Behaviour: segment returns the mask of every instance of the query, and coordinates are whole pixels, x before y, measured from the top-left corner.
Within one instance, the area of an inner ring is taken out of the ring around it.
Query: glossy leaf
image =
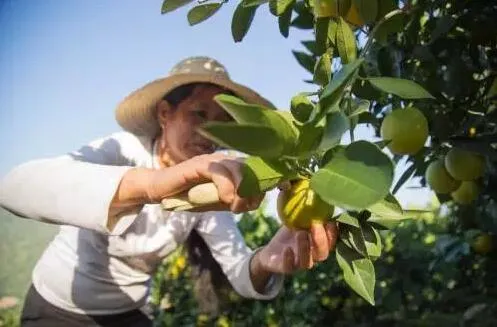
[[[286,10],[278,17],[278,23],[280,34],[286,38],[289,36],[289,30],[291,22],[293,11],[292,6],[293,8],[293,4],[289,6],[288,6]]]
[[[161,13],[164,14],[171,12],[192,2],[194,1],[192,0],[164,0],[161,9]]]
[[[294,174],[283,162],[274,160],[272,161],[263,159],[259,157],[251,156],[245,159],[242,174],[242,180],[238,189],[238,194],[243,197],[248,197],[261,194],[277,186],[279,182],[294,175]]]
[[[381,237],[379,233],[371,224],[367,223],[361,224],[361,228],[364,239],[367,252],[370,259],[375,259],[381,256],[383,246]]]
[[[319,146],[319,149],[324,151],[329,149],[340,143],[341,139],[343,135],[350,127],[349,120],[343,112],[339,111],[329,113],[326,117],[326,122],[324,130],[323,137]]]
[[[320,103],[324,110],[322,111],[324,114],[334,106],[341,98],[344,90],[348,83],[354,78],[356,73],[360,66],[363,62],[363,59],[358,59],[353,62],[349,64],[345,65],[334,75],[332,80],[324,89],[320,97]],[[323,118],[319,117],[318,119]]]
[[[340,224],[339,226],[340,236],[340,240],[350,248],[356,251],[364,257],[369,259],[369,255],[368,255],[364,237],[360,226],[358,227],[353,226],[346,224]]]
[[[406,169],[397,182],[392,191],[393,194],[396,194],[399,189],[403,186],[405,182],[407,182],[416,171],[416,165],[412,164],[408,169]]]
[[[315,37],[316,43],[315,54],[319,56],[325,53],[329,46],[329,39],[328,35],[329,31],[329,27],[331,20],[329,17],[317,17],[315,24]]]
[[[352,63],[357,57],[357,48],[355,35],[349,25],[344,19],[340,17],[338,21],[338,24],[336,32],[336,44],[338,51],[338,53],[344,64]]]
[[[421,99],[426,98],[435,99],[430,93],[417,83],[410,80],[398,78],[386,77],[372,77],[367,80],[376,88],[384,92],[396,95],[402,98],[407,99]]]
[[[189,11],[187,15],[188,21],[191,26],[198,24],[206,20],[211,17],[221,8],[222,4],[223,3],[207,3],[209,4],[204,4],[194,7]]]
[[[269,0],[269,5],[270,11],[273,15],[278,16],[282,15],[287,9],[289,7],[293,4],[294,0]]]
[[[353,2],[357,9],[361,17],[364,21],[367,24],[375,21],[378,13],[378,4],[377,0],[353,0]]]
[[[226,148],[237,150],[246,154],[266,158],[280,158],[285,151],[286,145],[285,140],[280,137],[275,129],[266,126],[256,125],[241,125],[234,123],[218,123],[212,122],[204,125],[199,131],[200,134],[210,140]]]
[[[358,219],[357,218],[352,216],[346,212],[345,212],[341,214],[340,215],[336,220],[338,222],[342,224],[344,224],[352,226],[359,228],[360,227],[360,223]]]
[[[257,105],[249,104],[234,96],[222,94],[215,97],[215,101],[240,124],[258,125],[273,129],[278,137],[284,144],[284,151],[279,154],[290,153],[294,148],[297,138],[297,131],[288,120],[282,117],[281,113],[271,109]],[[258,137],[252,138],[260,140]]]
[[[314,73],[314,69],[316,62],[316,61],[313,56],[303,52],[293,50],[292,52],[298,63],[309,72],[312,74]]]
[[[242,0],[241,2],[244,7],[260,6],[261,5],[269,2],[269,0]]]
[[[311,179],[311,186],[321,197],[325,201],[333,205],[349,210],[356,210],[361,211],[371,206],[382,199],[387,195],[392,183],[394,172],[393,164],[389,157],[376,146],[366,141],[358,141],[350,144],[342,151],[335,154],[331,160],[323,167],[315,173]]]
[[[239,42],[243,40],[251,26],[252,23],[255,16],[256,11],[258,7],[254,6],[247,7],[243,6],[243,2],[240,2],[237,6],[235,10],[232,18],[231,27],[232,35],[235,42]]]
[[[336,249],[336,257],[339,265],[343,272],[346,283],[359,295],[371,304],[375,304],[374,294],[376,278],[374,267],[371,260],[364,258],[358,253],[348,247],[342,242],[338,242]]]

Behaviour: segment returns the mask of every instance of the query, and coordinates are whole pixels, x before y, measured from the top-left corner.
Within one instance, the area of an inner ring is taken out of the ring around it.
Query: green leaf
[[[420,218],[424,214],[432,212],[428,210],[404,210],[402,215],[382,215],[384,216],[372,215],[367,221],[380,228],[387,229],[392,229],[394,228],[403,221],[406,220]]]
[[[302,45],[310,52],[316,56],[317,50],[316,42],[313,40],[308,40],[304,41],[301,41]]]
[[[393,189],[392,193],[395,194],[396,194],[399,189],[403,186],[405,182],[407,182],[416,171],[416,165],[414,164],[412,164],[401,176]]]
[[[292,17],[293,9],[292,10],[293,5],[290,5],[278,18],[278,22],[280,34],[286,38],[289,36],[289,30],[291,22]]]
[[[390,229],[397,225],[400,221],[404,219],[403,216],[404,212],[400,204],[397,200],[392,194],[389,194],[384,198],[366,209],[371,212],[372,216],[367,221],[372,222],[384,228]]]
[[[243,40],[249,30],[255,16],[256,11],[258,7],[254,6],[247,7],[243,6],[244,2],[240,2],[237,6],[235,10],[232,18],[231,27],[232,35],[235,42],[239,42]]]
[[[224,110],[232,116],[238,124],[258,125],[273,129],[278,137],[284,144],[284,150],[281,155],[292,152],[297,141],[297,131],[291,123],[281,115],[278,111],[257,105],[249,104],[234,96],[223,94],[216,96],[214,99]],[[254,134],[253,139],[261,140],[258,135],[254,138]]]
[[[250,156],[245,160],[242,172],[242,180],[238,189],[238,194],[243,197],[248,197],[261,194],[275,187],[284,179],[288,179],[295,175],[285,164],[284,162],[273,160],[272,161],[253,156]]]
[[[193,7],[188,13],[187,15],[188,21],[191,26],[198,24],[204,21],[212,16],[221,8],[222,4],[223,3],[207,3],[209,4],[204,4]]]
[[[295,153],[296,156],[301,158],[304,157],[308,157],[314,154],[315,151],[318,147],[322,138],[323,132],[323,126],[318,124],[318,125],[308,123],[301,125],[297,125],[297,129],[299,130],[299,135]]]
[[[497,77],[495,77],[492,84],[491,85],[487,92],[486,97],[487,98],[489,99],[494,97],[497,96]]]
[[[314,71],[313,81],[317,84],[323,86],[328,84],[331,78],[331,63],[332,59],[331,55],[327,52],[326,52],[319,58],[316,64]]]
[[[367,223],[363,223],[361,226],[363,237],[364,235],[365,244],[369,258],[373,260],[381,256],[382,250],[382,242],[381,237],[379,233],[371,224]]]
[[[360,15],[365,22],[367,24],[375,21],[376,18],[378,13],[378,5],[377,0],[354,0],[354,3]]]
[[[285,151],[286,146],[285,141],[280,136],[275,129],[266,126],[256,125],[241,125],[234,123],[223,123],[211,122],[204,125],[198,132],[206,138],[224,147],[240,151],[246,154],[266,158],[280,158]]]
[[[329,27],[331,20],[329,17],[317,17],[315,24],[315,30],[316,50],[315,54],[319,56],[320,55],[324,54],[327,50],[329,46],[329,36],[328,38]]]
[[[362,99],[357,102],[355,102],[350,113],[347,112],[349,118],[355,117],[360,115],[361,114],[369,111],[370,103],[370,101]]]
[[[194,0],[164,0],[161,9],[161,13],[164,14],[171,12],[175,10],[192,2]]]
[[[326,117],[326,123],[323,135],[321,142],[319,146],[319,150],[327,150],[331,148],[340,143],[341,139],[343,135],[350,127],[349,120],[343,112],[339,111],[329,113]]]
[[[362,233],[361,226],[357,227],[346,224],[340,224],[339,226],[340,236],[340,240],[344,243],[350,248],[358,252],[364,257],[369,259],[369,255],[368,255],[364,237]]]
[[[261,5],[269,2],[269,0],[245,0],[241,1],[241,2],[244,7],[260,6]]]
[[[350,144],[342,151],[335,154],[330,162],[316,172],[311,179],[311,187],[324,201],[347,210],[356,210],[360,211],[366,209],[385,197],[387,195],[392,183],[394,172],[393,164],[389,157],[376,146],[369,142],[361,140]]]
[[[344,90],[347,85],[354,77],[358,69],[363,62],[363,58],[356,60],[349,64],[345,65],[334,75],[332,80],[324,89],[320,97],[320,105],[324,108],[323,115],[338,102],[341,98]],[[317,117],[318,121],[323,117]]]
[[[314,68],[316,63],[316,59],[311,55],[304,53],[304,52],[292,50],[292,52],[298,63],[309,72],[312,74],[314,73]]]
[[[343,272],[346,283],[359,295],[371,304],[375,305],[374,292],[376,279],[374,267],[371,260],[365,258],[348,247],[342,242],[338,242],[336,249],[336,257],[339,265]]]
[[[348,23],[341,17],[339,17],[338,22],[336,33],[336,44],[340,58],[341,58],[343,63],[346,64],[353,62],[357,57],[357,49],[356,40],[355,36]]]
[[[406,79],[387,77],[372,77],[367,79],[374,87],[384,92],[393,94],[405,99],[419,99],[426,98],[435,99],[432,95],[421,86],[415,82]]]
[[[270,11],[273,15],[277,16],[281,16],[287,9],[289,7],[293,4],[294,0],[269,0],[269,5]]]
[[[358,219],[357,218],[352,216],[346,212],[345,212],[341,214],[340,215],[336,220],[338,222],[342,224],[344,224],[352,226],[359,228],[360,227],[360,223]]]

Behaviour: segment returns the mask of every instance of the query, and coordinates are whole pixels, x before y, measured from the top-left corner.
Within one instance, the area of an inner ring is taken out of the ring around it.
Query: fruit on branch
[[[445,165],[447,170],[450,174],[454,178],[458,180],[465,181],[475,180],[483,175],[485,163],[484,159],[481,155],[474,153],[458,148],[452,148],[447,154],[445,158]]]
[[[482,234],[477,236],[471,245],[474,251],[479,254],[486,254],[490,253],[493,249],[494,246],[492,238],[489,234]]]
[[[404,109],[396,109],[386,116],[382,123],[380,131],[382,139],[387,142],[391,141],[387,144],[387,148],[394,154],[403,155],[414,155],[422,149],[428,137],[428,123],[423,113],[418,109],[414,107],[409,107]]]
[[[303,178],[293,182],[289,190],[281,190],[277,198],[277,209],[278,215],[284,225],[293,229],[309,229],[313,222],[323,222],[327,220],[333,215],[334,207],[323,200],[310,187],[310,180],[306,178]]]
[[[425,174],[426,182],[434,192],[441,194],[447,194],[452,192],[458,189],[461,184],[461,182],[453,178],[448,172],[445,167],[443,158],[438,160],[431,162],[427,168]]]
[[[479,188],[477,183],[473,181],[463,181],[459,187],[458,189],[451,193],[451,196],[454,201],[455,202],[459,204],[465,205],[469,204],[474,201],[477,197],[479,193]]]

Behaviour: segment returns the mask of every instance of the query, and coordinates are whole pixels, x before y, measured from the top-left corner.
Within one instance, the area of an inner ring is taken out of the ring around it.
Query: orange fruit
[[[443,158],[430,163],[426,170],[425,174],[425,178],[427,183],[433,191],[437,193],[444,194],[450,193],[458,189],[461,183],[461,182],[456,180],[449,174],[445,168],[444,162]]]
[[[310,179],[300,179],[292,184],[291,188],[288,190],[281,190],[278,195],[277,200],[277,209],[278,215],[284,225],[292,229],[309,229],[313,222],[324,222],[330,218],[334,211],[334,207],[323,200],[310,187]]]
[[[380,130],[381,136],[384,141],[391,141],[387,144],[387,148],[394,154],[403,155],[413,155],[420,151],[423,147],[428,137],[428,123],[425,117],[421,111],[414,107],[410,107],[403,109],[396,109],[386,116],[382,123]]]
[[[452,148],[447,154],[445,158],[445,165],[447,170],[455,179],[463,181],[467,181],[474,180],[482,176],[484,172],[485,164],[484,158],[481,155],[458,148]]]

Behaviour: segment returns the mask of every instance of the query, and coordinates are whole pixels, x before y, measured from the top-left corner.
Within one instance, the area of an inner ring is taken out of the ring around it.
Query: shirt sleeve
[[[129,133],[114,133],[113,135],[93,141],[73,152],[61,156],[30,161],[14,167],[0,182],[0,206],[9,211],[21,217],[55,224],[76,226],[108,234],[120,234],[132,223],[137,213],[122,216],[111,231],[107,227],[109,208],[119,184],[124,174],[135,165],[133,155],[139,147],[140,141]]]
[[[244,239],[239,230],[232,214],[228,212],[209,212],[203,214],[196,230],[202,237],[212,252],[213,256],[220,265],[234,289],[243,297],[267,300],[275,298],[279,293],[282,288],[284,279],[283,275],[277,274],[272,275],[264,293],[259,293],[254,288],[250,276],[250,262],[255,252],[247,246]]]

